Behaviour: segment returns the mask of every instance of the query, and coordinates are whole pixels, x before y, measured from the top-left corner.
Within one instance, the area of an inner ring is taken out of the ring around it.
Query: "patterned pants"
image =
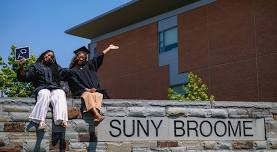
[[[35,106],[32,111],[32,112],[29,117],[32,121],[38,123],[41,121],[45,121],[45,120],[48,110],[50,102],[53,108],[53,114],[54,122],[57,126],[58,125],[63,122],[67,122],[68,120],[68,116],[67,105],[66,96],[64,91],[60,89],[56,89],[51,91],[47,89],[43,89],[38,92],[37,101]]]

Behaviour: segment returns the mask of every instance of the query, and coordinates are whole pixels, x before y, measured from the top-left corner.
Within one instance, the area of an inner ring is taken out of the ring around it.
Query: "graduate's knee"
[[[51,94],[50,90],[46,89],[43,89],[38,92],[38,97],[49,97]]]
[[[60,89],[55,89],[57,90],[53,90],[52,92],[54,96],[60,96],[65,97],[66,95],[64,90]]]
[[[96,92],[95,95],[95,96],[99,98],[103,98],[103,94],[101,93]]]

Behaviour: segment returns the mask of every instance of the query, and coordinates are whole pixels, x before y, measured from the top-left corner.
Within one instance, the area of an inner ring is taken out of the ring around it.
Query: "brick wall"
[[[97,50],[101,51],[107,47],[110,43],[120,46],[120,49],[109,53],[105,56],[104,63],[98,73],[101,80],[102,86],[108,90],[111,97],[117,99],[125,98],[134,99],[166,99],[169,80],[168,75],[168,67],[158,67],[157,36],[157,24],[151,24],[146,26],[118,35],[114,37],[97,42]]]
[[[200,76],[208,86],[211,94],[215,95],[217,100],[224,100],[263,101],[277,101],[277,83],[276,79],[277,75],[277,42],[277,31],[275,27],[277,26],[277,0],[269,0],[265,1],[261,0],[236,0],[232,1],[228,0],[218,0],[210,4],[178,15],[179,63],[179,73],[192,71]],[[120,50],[106,56],[104,64],[99,73],[103,87],[107,88],[112,98],[147,99],[167,99],[168,80],[169,80],[168,66],[162,67],[158,67],[158,41],[157,24],[153,23],[97,42],[97,49],[102,50],[111,43],[116,44],[120,46]]]
[[[277,75],[277,42],[277,31],[275,27],[277,26],[277,1],[273,0],[264,1],[262,0],[245,0],[241,1],[237,0],[232,1],[228,0],[218,0],[209,5],[178,15],[179,41],[179,72],[185,72],[192,71],[201,76],[209,87],[210,92],[215,96],[217,100],[235,100],[258,101],[277,101],[277,83],[276,79]]]
[[[61,149],[67,151],[90,151],[113,152],[117,151],[124,152],[159,151],[169,151],[176,152],[190,150],[207,150],[212,151],[217,150],[232,151],[236,150],[243,151],[265,151],[277,149],[277,103],[273,103],[269,102],[265,103],[245,102],[217,102],[213,103],[207,102],[177,102],[161,100],[162,101],[140,100],[105,100],[103,104],[103,112],[106,117],[139,117],[137,118],[159,117],[182,118],[182,117],[191,118],[218,118],[222,119],[233,118],[265,118],[265,123],[266,135],[265,140],[187,140],[174,140],[166,141],[162,140],[117,142],[107,142],[105,141],[97,142],[96,132],[91,127],[90,117],[86,115],[81,119],[79,112],[80,100],[76,99],[68,99],[69,121],[69,126],[66,130],[54,125],[51,120],[52,116],[50,109],[47,118],[47,127],[45,132],[37,131],[35,125],[29,122],[28,117],[34,104],[34,99],[30,98],[0,98],[0,151],[34,151],[35,149],[41,151],[58,151]]]

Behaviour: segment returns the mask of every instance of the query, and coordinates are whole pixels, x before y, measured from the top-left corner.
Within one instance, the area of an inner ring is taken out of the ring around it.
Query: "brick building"
[[[88,45],[92,56],[112,43],[120,46],[119,50],[108,54],[105,58],[104,64],[98,73],[101,81],[102,87],[106,88],[112,98],[143,99],[167,99],[167,90],[169,86],[177,88],[186,81],[187,73],[191,71],[199,75],[209,87],[209,91],[219,100],[252,101],[277,101],[277,4],[277,0],[154,0],[133,0],[128,3],[90,20],[74,27],[65,32],[69,34],[89,39],[92,42]]]

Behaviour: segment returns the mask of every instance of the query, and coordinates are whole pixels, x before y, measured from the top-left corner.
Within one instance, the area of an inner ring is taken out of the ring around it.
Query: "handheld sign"
[[[29,58],[29,47],[25,47],[21,48],[16,48],[15,53],[15,60],[18,60],[25,59]]]

